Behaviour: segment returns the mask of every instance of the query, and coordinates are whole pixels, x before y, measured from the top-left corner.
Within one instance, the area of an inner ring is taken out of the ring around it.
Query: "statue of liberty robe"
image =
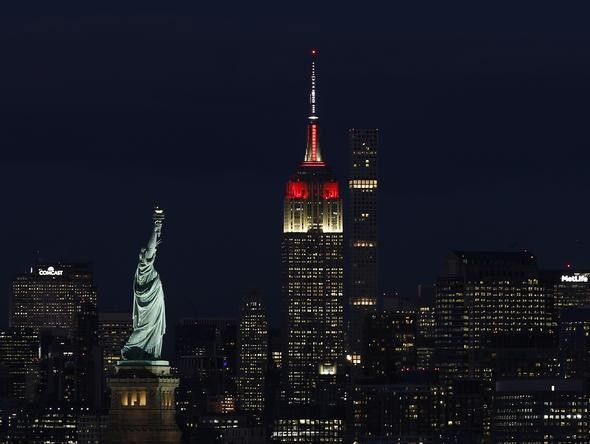
[[[133,320],[133,331],[127,342],[121,351],[122,359],[127,360],[158,360],[161,356],[163,336],[166,330],[164,295],[162,284],[158,273],[154,267],[156,252],[157,239],[159,232],[155,229],[147,248],[142,248],[139,259],[139,263],[135,273],[134,283]]]

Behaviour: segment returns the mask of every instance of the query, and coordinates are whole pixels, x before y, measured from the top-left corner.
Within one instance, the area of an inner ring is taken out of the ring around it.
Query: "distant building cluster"
[[[173,384],[160,396],[170,411],[176,398],[176,419],[185,443],[261,444],[266,443],[426,443],[590,443],[590,270],[543,270],[528,251],[450,251],[445,272],[431,283],[419,285],[416,297],[381,291],[378,284],[378,176],[379,130],[358,128],[349,130],[350,169],[346,192],[328,167],[320,147],[315,64],[314,59],[305,158],[285,185],[281,258],[281,328],[271,328],[262,296],[252,291],[243,296],[239,318],[190,318],[179,320],[174,329],[174,354],[166,352],[180,381],[174,397]],[[111,397],[106,380],[116,385],[113,369],[132,328],[131,313],[99,313],[92,269],[88,264],[35,264],[29,272],[15,277],[10,288],[10,326],[0,333],[0,443],[105,443]],[[151,411],[148,392],[121,390],[116,408],[138,407],[137,415]]]

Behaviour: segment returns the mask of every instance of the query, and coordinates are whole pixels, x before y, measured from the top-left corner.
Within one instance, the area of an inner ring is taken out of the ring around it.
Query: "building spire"
[[[323,164],[320,150],[319,139],[319,131],[317,111],[316,71],[316,64],[317,50],[312,48],[311,53],[312,58],[311,63],[311,78],[310,103],[310,112],[308,125],[307,144],[304,165],[315,166],[322,166]]]
[[[309,120],[315,120],[318,118],[316,112],[316,81],[315,62],[317,51],[316,49],[312,49],[311,52],[312,57],[311,70],[311,79],[310,102],[310,113]]]

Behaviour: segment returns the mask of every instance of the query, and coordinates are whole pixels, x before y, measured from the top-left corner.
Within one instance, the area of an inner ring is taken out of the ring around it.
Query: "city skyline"
[[[2,186],[11,190],[5,203],[14,210],[6,222],[10,235],[1,267],[0,285],[7,289],[9,280],[29,267],[38,249],[45,260],[93,260],[102,310],[126,310],[130,271],[142,236],[135,227],[154,202],[167,207],[173,229],[161,262],[170,290],[171,320],[184,315],[236,315],[243,292],[256,287],[267,304],[273,324],[277,324],[280,304],[279,262],[281,187],[298,158],[305,137],[306,59],[310,46],[320,48],[322,82],[319,100],[325,112],[322,136],[338,181],[347,179],[347,130],[352,127],[380,127],[382,171],[387,171],[381,182],[381,289],[413,297],[417,284],[434,282],[450,249],[531,249],[545,268],[558,268],[567,262],[584,268],[586,210],[577,203],[588,189],[583,167],[586,157],[584,127],[589,70],[585,35],[575,23],[567,32],[561,20],[540,7],[537,19],[520,25],[531,32],[520,35],[514,22],[498,13],[475,21],[483,26],[483,35],[442,10],[449,27],[433,26],[434,12],[424,18],[415,9],[387,11],[394,24],[401,20],[394,12],[404,12],[410,24],[425,20],[414,32],[408,25],[384,29],[383,38],[376,34],[333,27],[320,30],[329,12],[320,6],[305,38],[282,30],[274,43],[246,27],[233,14],[228,20],[249,38],[242,43],[219,43],[214,30],[204,25],[205,17],[219,17],[216,8],[170,15],[163,9],[137,19],[134,11],[107,12],[100,17],[89,10],[75,9],[53,26],[16,10],[7,15],[16,21],[2,31],[2,38],[14,41],[4,74],[4,156]],[[199,292],[189,289],[185,280],[193,255],[204,252],[203,275],[214,277]],[[140,182],[138,171],[148,168],[161,185],[142,201],[130,203]],[[94,50],[80,55],[86,66],[73,63],[67,56],[79,46],[76,28],[80,24],[90,25],[84,35]],[[18,58],[18,50],[35,54],[44,68],[38,82],[25,74],[34,67]],[[236,199],[234,210],[220,203],[223,196],[233,195],[246,183],[260,199]],[[231,214],[247,211],[261,215],[257,220],[241,220],[240,229],[257,235],[240,237]],[[237,278],[220,288],[220,265],[230,258]],[[529,211],[548,202],[569,213],[566,219],[554,211],[537,218]],[[114,44],[121,39],[124,50],[133,49],[134,59],[126,63]],[[39,55],[46,39],[58,42],[47,49],[55,65]],[[290,19],[296,27],[310,18],[298,12]],[[134,32],[151,33],[156,49]],[[223,234],[219,239],[199,235],[214,229]],[[156,160],[153,153],[163,145],[169,149]],[[495,18],[507,25],[502,31],[491,24]],[[38,33],[28,36],[21,28],[28,26]],[[102,67],[104,76],[91,72],[93,67]],[[179,57],[190,50],[200,57]],[[290,22],[278,13],[277,24]],[[101,86],[89,93],[87,83]],[[152,154],[139,162],[138,153]],[[147,52],[159,63],[148,62]],[[269,239],[260,247],[258,238]]]
[[[0,42],[11,42],[0,76],[0,142],[6,160],[0,163],[0,185],[4,191],[4,254],[0,256],[0,287],[6,283],[6,304],[0,310],[0,441],[8,443],[250,444],[311,443],[370,444],[564,442],[586,444],[590,435],[590,267],[584,195],[590,190],[586,126],[590,115],[590,32],[572,11],[516,6],[502,8],[407,5],[297,8],[286,15],[283,8],[153,5],[109,7],[108,1],[98,10],[82,5],[25,10],[15,5],[0,16]]]

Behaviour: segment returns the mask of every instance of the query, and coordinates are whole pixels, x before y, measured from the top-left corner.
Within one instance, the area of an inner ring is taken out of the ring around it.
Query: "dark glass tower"
[[[361,363],[362,347],[364,343],[364,326],[367,315],[376,311],[378,290],[377,275],[377,189],[378,183],[377,172],[378,129],[350,129],[349,133],[350,153],[350,174],[349,178],[350,208],[348,213],[350,260],[349,296],[348,325],[349,358],[355,366]]]
[[[315,63],[315,51],[312,51],[313,60],[311,77],[310,110],[307,135],[307,147],[304,160],[287,183],[284,202],[284,221],[282,245],[282,288],[286,325],[284,364],[284,398],[290,406],[330,403],[332,390],[335,386],[343,351],[343,236],[342,205],[338,183],[323,160],[320,148],[318,117],[316,112]]]

